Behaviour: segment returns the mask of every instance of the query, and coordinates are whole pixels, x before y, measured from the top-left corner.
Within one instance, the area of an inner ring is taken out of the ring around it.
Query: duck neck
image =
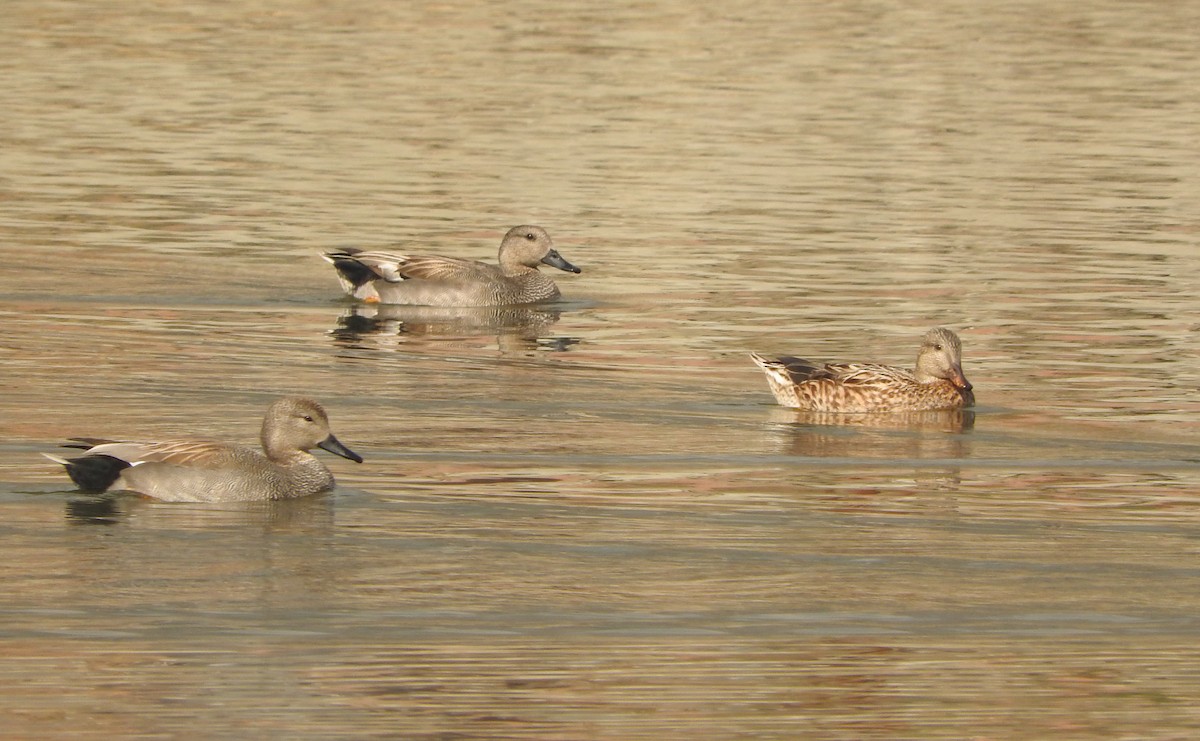
[[[926,385],[935,383],[946,380],[924,371],[918,366],[914,372],[914,376],[919,384]]]
[[[292,446],[286,445],[279,435],[271,430],[264,424],[260,434],[260,442],[264,453],[268,459],[277,464],[288,465],[305,458],[314,459],[311,455],[304,451],[297,450]]]
[[[500,263],[500,268],[502,273],[507,276],[515,276],[531,274],[540,274],[536,267],[529,266],[511,258],[507,259],[501,258]]]
[[[293,489],[304,494],[313,493],[330,489],[334,487],[334,477],[321,461],[307,453],[300,453],[304,460],[296,460],[290,463],[287,468],[288,476],[292,483]]]

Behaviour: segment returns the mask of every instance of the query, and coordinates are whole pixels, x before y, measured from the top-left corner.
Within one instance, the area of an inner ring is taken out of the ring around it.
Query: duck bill
[[[951,381],[957,388],[965,392],[970,392],[973,388],[972,384],[966,379],[961,367],[956,365],[953,369],[953,373]]]
[[[358,463],[363,463],[363,458],[342,444],[334,435],[330,434],[326,439],[318,443],[318,447],[326,451]]]
[[[581,273],[581,269],[573,265],[562,257],[556,250],[551,249],[546,256],[542,258],[541,262],[564,271],[577,274]]]

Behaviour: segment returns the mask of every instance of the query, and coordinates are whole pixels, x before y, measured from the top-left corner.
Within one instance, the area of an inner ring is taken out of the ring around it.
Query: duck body
[[[925,335],[914,371],[887,365],[868,363],[823,363],[787,356],[772,360],[751,352],[752,359],[765,373],[770,388],[778,403],[787,407],[816,412],[863,413],[946,410],[970,407],[975,403],[972,385],[966,380],[961,367],[961,342],[949,329],[935,328]]]
[[[527,304],[549,301],[559,298],[561,294],[554,280],[538,270],[540,265],[547,265],[572,273],[582,272],[558,253],[545,229],[523,224],[509,230],[500,245],[498,265],[454,257],[345,249],[323,253],[323,258],[332,264],[346,293],[363,301],[390,304],[473,307]]]
[[[119,441],[76,437],[68,447],[84,448],[83,456],[71,459],[45,454],[49,458],[63,465],[74,483],[87,491],[131,491],[164,501],[211,502],[260,501],[296,498],[333,489],[334,475],[308,451],[316,446],[359,463],[363,459],[345,446],[329,431],[326,413],[314,400],[287,396],[272,403],[263,422],[261,452],[250,447],[208,440],[168,440],[152,442]]]

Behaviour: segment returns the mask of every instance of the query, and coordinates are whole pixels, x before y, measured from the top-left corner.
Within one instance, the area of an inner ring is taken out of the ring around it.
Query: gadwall
[[[157,442],[133,442],[74,437],[75,444],[64,446],[86,449],[82,457],[67,459],[43,453],[48,458],[65,466],[74,484],[88,491],[125,490],[167,501],[218,502],[291,499],[333,489],[334,477],[324,464],[308,452],[315,446],[361,464],[363,458],[340,443],[330,431],[327,415],[318,402],[302,397],[283,397],[269,405],[261,429],[262,452],[250,447],[205,440],[172,440]]]
[[[545,230],[537,226],[523,225],[514,227],[505,234],[499,249],[498,266],[477,261],[434,255],[414,255],[347,249],[326,252],[321,256],[335,267],[344,290],[351,296],[368,302],[437,306],[496,306],[534,303],[558,298],[561,293],[553,280],[539,271],[537,266],[545,264],[576,275],[582,271],[561,257]]]
[[[961,366],[961,342],[953,331],[935,327],[924,336],[914,371],[891,366],[863,363],[817,363],[793,357],[783,357],[772,361],[752,352],[751,357],[765,372],[770,387],[778,403],[787,407],[817,412],[853,413],[958,409],[974,405],[972,386],[964,376]]]

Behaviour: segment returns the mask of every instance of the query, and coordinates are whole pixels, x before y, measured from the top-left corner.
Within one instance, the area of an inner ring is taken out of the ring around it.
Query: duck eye
[[[312,416],[308,415],[304,415],[303,418],[306,422],[312,422],[314,421]]]
[[[527,233],[525,236],[526,239],[530,241],[536,241],[536,236],[532,233]]]
[[[944,347],[940,344],[935,344],[933,348],[937,351],[942,351]]]

